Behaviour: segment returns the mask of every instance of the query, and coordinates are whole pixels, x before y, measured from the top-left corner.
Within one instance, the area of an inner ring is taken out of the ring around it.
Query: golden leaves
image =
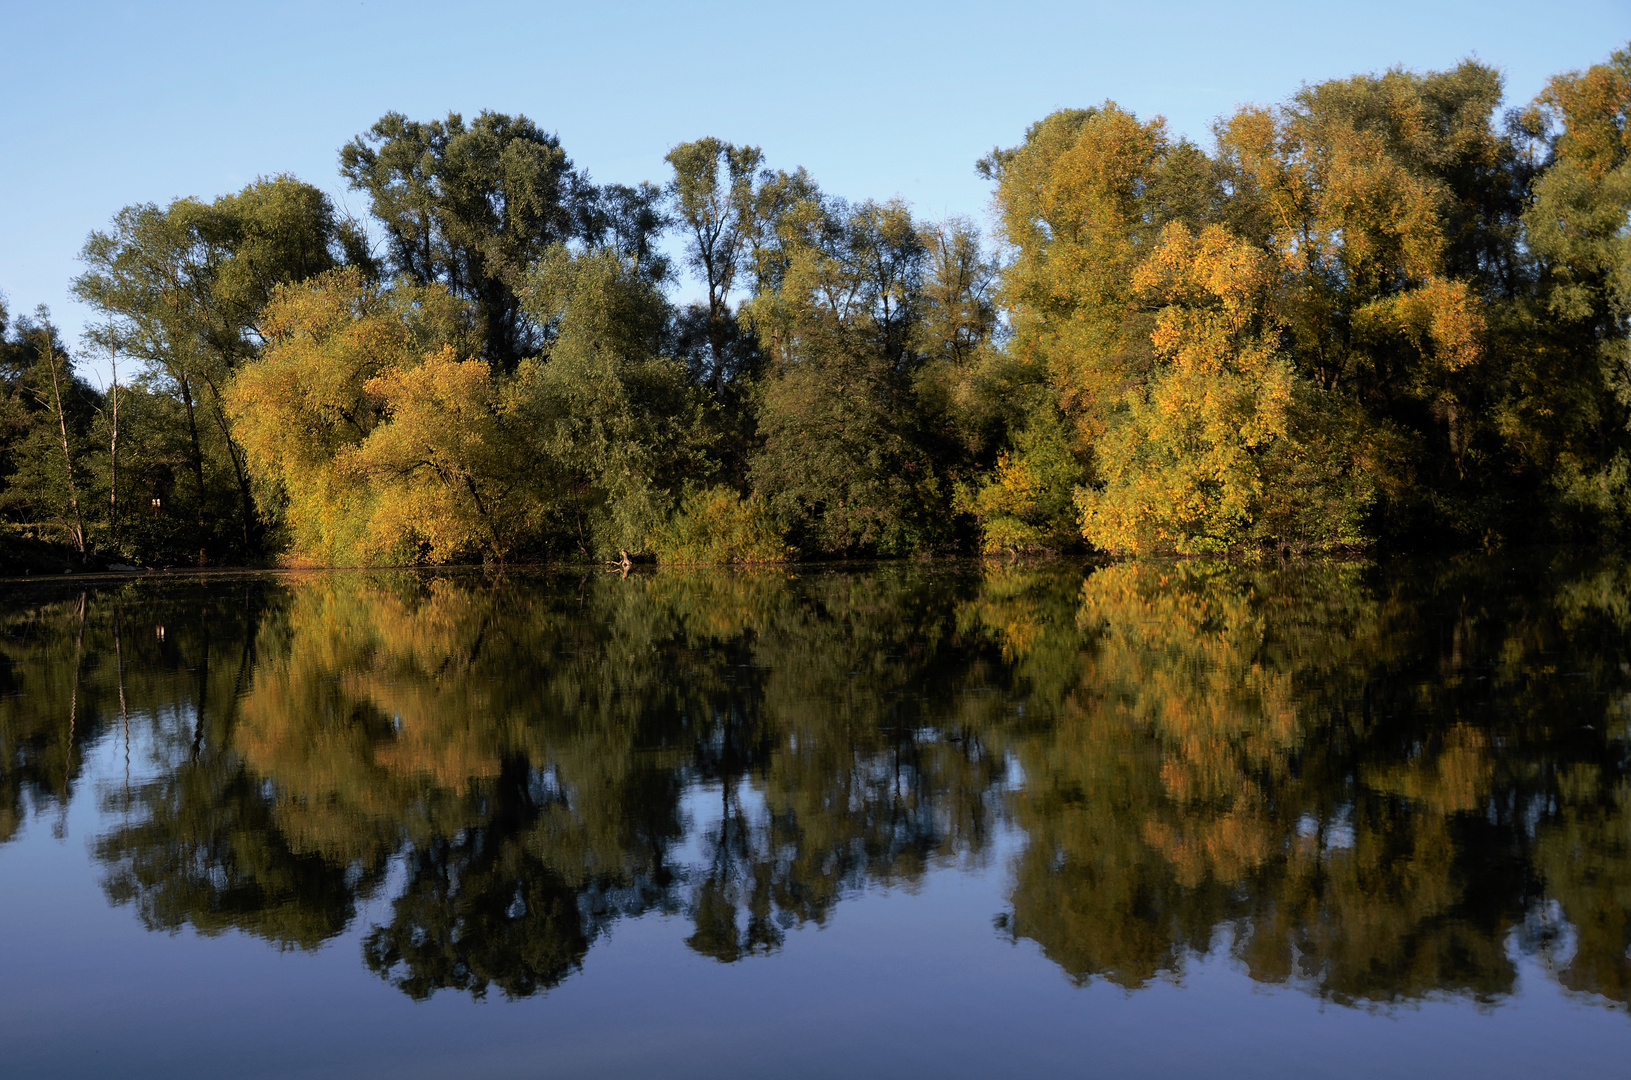
[[[451,346],[445,346],[413,367],[391,367],[365,384],[365,390],[381,400],[388,418],[366,441],[339,454],[336,469],[366,479],[378,494],[368,524],[370,545],[382,555],[408,542],[423,543],[432,561],[444,561],[462,553],[490,548],[502,554],[503,540],[492,520],[492,492],[493,458],[504,451],[494,438],[496,395],[488,365],[480,360],[459,361]]]
[[[1542,104],[1559,115],[1565,125],[1557,140],[1556,151],[1559,158],[1578,167],[1593,180],[1601,180],[1631,155],[1631,50],[1620,50],[1606,64],[1594,65],[1583,73],[1576,72],[1553,76],[1539,99]]]
[[[1455,281],[1434,275],[1417,288],[1394,297],[1391,305],[1399,326],[1417,348],[1426,353],[1424,344],[1431,343],[1440,362],[1449,370],[1457,370],[1479,360],[1482,354],[1482,339],[1486,326],[1482,306],[1465,281]]]
[[[280,289],[263,319],[271,339],[262,357],[244,367],[226,393],[235,431],[258,484],[282,490],[292,538],[291,562],[343,565],[361,562],[439,560],[477,552],[503,555],[513,531],[503,477],[517,464],[506,459],[498,433],[499,397],[486,362],[459,359],[455,344],[462,308],[439,287],[382,289],[365,283],[356,270],[343,270]]]
[[[1467,283],[1434,275],[1415,288],[1380,298],[1357,310],[1354,316],[1355,327],[1368,341],[1379,342],[1393,336],[1402,337],[1418,355],[1440,371],[1456,371],[1478,361],[1482,355],[1486,322],[1481,301],[1471,291]]]
[[[1134,273],[1133,286],[1141,296],[1164,304],[1150,339],[1161,362],[1144,383],[1125,394],[1122,410],[1095,449],[1105,486],[1077,493],[1085,538],[1098,547],[1117,551],[1166,549],[1189,552],[1222,551],[1241,542],[1262,486],[1253,450],[1285,436],[1292,381],[1291,365],[1279,354],[1272,335],[1277,326],[1269,302],[1276,275],[1273,260],[1214,225],[1196,234],[1176,223],[1165,228],[1155,249]]]

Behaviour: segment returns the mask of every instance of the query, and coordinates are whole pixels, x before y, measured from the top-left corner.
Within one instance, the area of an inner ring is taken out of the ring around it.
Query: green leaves
[[[773,361],[759,388],[758,434],[763,444],[751,460],[750,481],[780,519],[789,523],[802,549],[840,553],[867,549],[896,555],[936,549],[950,541],[948,488],[939,475],[916,380],[926,357],[919,344],[928,249],[905,204],[866,202],[853,207],[839,200],[817,201],[813,196],[792,204],[773,226],[782,239],[773,289],[762,288],[744,311],[762,341],[769,340]],[[941,298],[958,304],[954,284]]]
[[[347,257],[364,258],[364,242],[356,224],[338,220],[326,194],[287,175],[258,180],[238,193],[207,202],[181,198],[162,209],[152,204],[127,207],[116,216],[109,232],[92,232],[81,256],[89,269],[75,281],[75,293],[105,316],[106,323],[94,323],[87,336],[96,344],[144,364],[147,378],[182,405],[185,471],[191,481],[176,491],[153,477],[135,497],[157,498],[193,522],[190,550],[201,561],[226,554],[239,560],[262,556],[263,531],[241,452],[230,431],[221,392],[234,373],[257,356],[266,336],[262,314],[280,286],[322,274]],[[131,429],[136,439],[151,441],[157,433]]]
[[[769,168],[759,148],[707,136],[670,149],[666,183],[595,185],[531,119],[492,112],[420,122],[391,112],[340,151],[341,174],[367,196],[386,249],[376,262],[362,224],[341,218],[319,190],[280,175],[215,200],[129,207],[87,242],[77,293],[110,317],[89,336],[148,367],[138,412],[167,429],[132,433],[131,450],[155,463],[141,483],[188,518],[198,558],[254,555],[287,539],[302,553],[354,550],[378,506],[347,486],[410,464],[333,471],[311,517],[298,473],[338,462],[394,417],[409,417],[454,457],[469,506],[412,552],[437,559],[548,551],[598,558],[692,529],[681,492],[750,498],[806,553],[905,554],[979,547],[989,552],[1089,546],[1118,551],[1346,547],[1440,536],[1488,544],[1505,537],[1600,536],[1631,524],[1631,365],[1624,349],[1631,326],[1631,51],[1584,72],[1557,76],[1535,104],[1499,123],[1500,73],[1473,60],[1441,72],[1389,71],[1307,85],[1279,107],[1244,106],[1219,122],[1211,153],[1111,103],[1054,112],[978,164],[995,185],[996,253],[968,220],[919,221],[905,203],[830,197],[805,170]],[[674,226],[701,297],[677,310],[662,233]],[[509,522],[498,528],[475,476],[482,469]],[[233,409],[224,407],[224,386],[249,367]],[[448,385],[411,374],[435,356]],[[343,264],[354,274],[338,294],[326,274]],[[467,405],[470,433],[443,424]],[[305,302],[280,289],[315,282]],[[402,514],[391,533],[415,535]]]
[[[441,283],[451,294],[474,303],[482,330],[482,354],[499,372],[506,374],[541,345],[540,328],[530,320],[519,298],[526,274],[550,246],[574,235],[575,207],[590,195],[587,178],[575,172],[558,139],[525,117],[484,111],[470,125],[456,112],[441,120],[417,123],[394,111],[381,118],[369,131],[348,143],[340,153],[341,172],[353,189],[366,192],[389,241],[391,269],[421,284]]]
[[[643,551],[647,536],[666,513],[687,461],[687,431],[695,418],[682,366],[659,355],[668,314],[665,300],[634,260],[610,249],[576,255],[557,245],[530,277],[526,303],[535,318],[552,326],[553,338],[547,358],[524,363],[506,404],[530,460],[554,475],[553,513],[561,543],[572,542],[584,554],[615,556],[619,550]]]

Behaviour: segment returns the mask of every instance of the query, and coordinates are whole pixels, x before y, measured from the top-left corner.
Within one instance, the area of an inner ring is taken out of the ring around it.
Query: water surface
[[[1623,1075],[1631,1042],[1631,568],[1615,559],[1552,555],[1385,565],[912,565],[731,574],[361,574],[0,584],[0,1056],[7,1076],[989,1076],[1001,1074],[1138,1076]]]

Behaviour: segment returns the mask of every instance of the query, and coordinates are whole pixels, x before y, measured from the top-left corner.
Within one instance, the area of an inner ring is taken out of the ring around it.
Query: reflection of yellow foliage
[[[1028,653],[1042,631],[1041,624],[1031,617],[1019,617],[1006,622],[1001,629],[1002,653],[1004,660],[1011,661]]]
[[[1170,862],[1179,885],[1194,889],[1209,880],[1237,881],[1279,849],[1273,842],[1272,823],[1250,811],[1232,811],[1217,817],[1184,820],[1178,823],[1145,821],[1144,840]]]
[[[1575,953],[1552,958],[1561,985],[1623,1003],[1631,997],[1631,791],[1618,748],[1627,729],[1618,651],[1577,643],[1616,642],[1631,626],[1622,571],[1567,575],[1542,599],[1486,589],[1466,566],[1383,578],[1374,568],[1332,564],[1267,567],[1148,560],[1078,572],[1058,565],[983,564],[977,576],[894,564],[871,573],[678,571],[534,582],[484,576],[314,575],[281,579],[251,648],[169,637],[187,663],[126,655],[134,702],[153,716],[196,690],[173,680],[200,656],[201,750],[153,790],[147,815],[107,848],[131,891],[163,892],[178,851],[233,851],[243,879],[284,898],[291,852],[327,862],[312,888],[329,899],[354,868],[378,877],[394,852],[427,860],[478,833],[497,864],[673,910],[691,878],[670,863],[686,831],[684,790],[704,778],[725,821],[709,836],[693,945],[725,960],[770,948],[781,925],[824,918],[845,891],[871,881],[912,883],[937,862],[979,857],[996,827],[1012,825],[1024,846],[1013,856],[1010,931],[1031,939],[1072,977],[1139,986],[1214,946],[1222,929],[1252,979],[1302,985],[1334,1001],[1388,1001],[1447,994],[1492,1000],[1515,985],[1510,945],[1546,951],[1533,927],[1571,929]],[[32,700],[0,699],[0,744],[17,766],[0,778],[0,823],[67,779],[59,721],[75,701],[86,726],[110,701],[106,665],[96,691],[71,681],[77,620],[60,606],[0,633],[0,650]],[[212,910],[211,864],[186,891],[194,925],[267,925],[300,914],[297,903],[252,912]],[[221,788],[234,788],[237,824],[219,825]],[[344,925],[325,914],[308,941]],[[106,652],[106,620],[85,646]]]
[[[1383,774],[1370,777],[1367,782],[1378,788],[1423,803],[1444,815],[1479,810],[1487,797],[1494,770],[1487,738],[1483,733],[1465,724],[1457,724],[1442,735],[1435,752],[1424,753],[1419,760],[1389,769]]]
[[[1179,798],[1205,798],[1237,784],[1232,760],[1237,754],[1254,763],[1280,758],[1299,741],[1301,730],[1290,673],[1265,666],[1262,659],[1266,621],[1254,589],[1237,587],[1234,574],[1225,568],[1182,563],[1164,567],[1124,564],[1097,571],[1084,584],[1078,620],[1084,629],[1100,630],[1100,680],[1098,692],[1107,707],[1160,733],[1174,758],[1168,788]]]
[[[374,842],[370,822],[383,819],[401,822],[424,812],[423,794],[440,789],[457,799],[476,781],[496,775],[502,745],[492,727],[470,723],[490,710],[490,681],[468,678],[461,656],[469,656],[481,629],[476,596],[446,582],[430,582],[429,596],[415,602],[390,590],[360,589],[321,577],[297,592],[289,617],[293,633],[286,651],[259,664],[234,741],[252,769],[278,784],[279,814],[293,833],[307,835],[315,850],[358,857],[357,845]]]
[[[769,569],[725,574],[716,572],[674,568],[638,580],[655,606],[675,621],[690,641],[727,641],[745,632],[761,633],[774,622],[776,613],[789,603],[791,575]]]
[[[1459,728],[1430,764],[1402,782],[1439,791],[1433,813],[1349,824],[1331,815],[1324,781],[1305,782],[1331,747],[1323,697],[1341,684],[1350,661],[1376,648],[1378,609],[1364,600],[1351,568],[1331,567],[1261,574],[1231,566],[1123,564],[1092,572],[1082,586],[1078,622],[1085,634],[1076,681],[1054,724],[1015,744],[1028,786],[1014,810],[1030,841],[1016,868],[1013,926],[1078,978],[1098,975],[1133,986],[1179,966],[1186,951],[1211,948],[1213,930],[1233,909],[1242,912],[1234,946],[1257,979],[1311,981],[1337,999],[1408,996],[1448,985],[1495,993],[1514,977],[1498,934],[1468,927],[1421,936],[1462,902],[1463,890],[1450,869],[1459,852],[1450,818],[1489,773],[1488,744]]]

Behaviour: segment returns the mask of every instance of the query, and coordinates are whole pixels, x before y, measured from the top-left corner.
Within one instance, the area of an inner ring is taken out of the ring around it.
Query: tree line
[[[651,556],[667,562],[771,561],[788,557],[1061,550],[1203,553],[1614,538],[1631,522],[1631,49],[1587,70],[1557,75],[1533,103],[1506,109],[1498,72],[1472,60],[1442,73],[1395,70],[1306,86],[1278,107],[1245,106],[1217,121],[1209,151],[1113,104],[1055,112],[977,163],[993,186],[994,237],[962,218],[926,222],[900,200],[851,202],[825,192],[806,170],[772,167],[758,148],[707,138],[672,148],[664,184],[596,184],[551,134],[525,117],[493,113],[420,122],[391,113],[340,150],[340,173],[368,202],[367,220],[347,218],[319,188],[281,174],[229,195],[127,207],[87,241],[73,292],[97,313],[84,338],[118,376],[105,391],[87,385],[43,310],[12,324],[0,308],[0,510],[12,530],[70,545],[77,556],[151,563],[285,562],[310,565]],[[699,299],[674,300],[688,274]]]

